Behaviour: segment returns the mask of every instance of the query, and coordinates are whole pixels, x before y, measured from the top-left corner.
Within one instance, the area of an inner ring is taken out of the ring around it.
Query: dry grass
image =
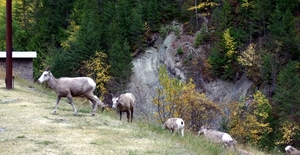
[[[39,85],[22,81],[15,81],[14,89],[10,90],[6,90],[3,78],[0,78],[0,154],[10,155],[35,154],[40,155],[44,154],[51,155],[63,154],[64,155],[86,154],[91,155],[97,154],[106,155],[122,155],[124,154],[137,155],[151,154],[156,155],[166,154],[175,155],[196,155],[201,154],[205,155],[228,154],[238,154],[230,151],[225,151],[220,145],[212,144],[207,141],[187,132],[184,138],[177,135],[173,136],[164,130],[161,130],[160,125],[153,123],[148,123],[142,120],[135,119],[133,123],[127,123],[125,118],[121,121],[118,120],[118,115],[113,111],[98,112],[96,116],[92,117],[90,113],[91,109],[89,105],[85,104],[78,104],[84,100],[76,99],[75,101],[78,114],[74,116],[71,106],[67,104],[66,99],[62,99],[56,115],[51,113],[55,103],[56,97],[51,90],[45,90]],[[255,154],[263,154],[257,150]]]

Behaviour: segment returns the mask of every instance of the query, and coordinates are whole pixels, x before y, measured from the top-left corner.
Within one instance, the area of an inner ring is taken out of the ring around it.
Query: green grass
[[[0,84],[0,154],[11,155],[16,155],[29,154],[33,155],[48,154],[53,154],[73,155],[78,154],[82,155],[86,154],[91,155],[125,155],[187,155],[234,155],[239,153],[224,149],[222,145],[213,143],[202,137],[199,137],[192,133],[186,131],[184,137],[170,134],[167,130],[161,130],[161,124],[154,122],[150,122],[138,117],[133,120],[133,123],[127,123],[127,119],[123,119],[119,121],[118,113],[112,110],[106,110],[103,112],[99,109],[94,117],[91,116],[91,108],[87,100],[79,98],[74,98],[75,105],[79,114],[73,115],[72,107],[68,104],[66,99],[62,99],[56,114],[51,114],[56,101],[56,95],[52,90],[39,84],[16,80],[14,89],[10,90],[6,90],[3,78],[0,78]],[[252,152],[257,155],[261,155],[265,154],[252,147],[246,146],[239,146],[244,149]]]

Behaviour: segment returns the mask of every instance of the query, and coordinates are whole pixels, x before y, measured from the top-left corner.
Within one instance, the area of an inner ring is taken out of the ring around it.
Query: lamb
[[[223,143],[225,148],[228,147],[233,147],[236,151],[236,141],[232,139],[232,137],[227,133],[214,130],[210,129],[210,127],[206,126],[202,126],[200,130],[198,132],[198,136],[202,134],[206,137],[214,142],[219,143]]]
[[[285,150],[287,155],[300,155],[300,151],[293,147],[289,145],[285,148]]]
[[[129,123],[129,118],[131,114],[131,124],[132,122],[134,109],[135,103],[135,98],[133,94],[131,93],[124,93],[126,94],[122,94],[118,97],[113,97],[112,99],[113,103],[112,107],[114,108],[118,108],[119,109],[120,117],[120,122],[122,118],[122,112],[126,112],[127,114],[127,118]]]
[[[95,91],[96,83],[91,78],[87,77],[78,77],[72,78],[64,77],[57,79],[53,76],[50,70],[50,66],[48,66],[38,80],[41,83],[47,81],[50,87],[55,91],[57,95],[57,99],[55,107],[52,113],[56,113],[58,106],[61,97],[67,97],[69,102],[71,105],[75,115],[77,111],[74,105],[72,97],[84,96],[88,98],[92,104],[92,116],[94,116],[96,112],[97,108],[98,105],[102,106],[102,110],[106,107],[101,100],[97,99],[99,98],[93,94],[94,89]]]
[[[179,133],[180,132],[183,138],[184,134],[184,122],[182,118],[169,118],[163,125],[163,129],[167,129],[173,133],[173,135],[177,132]]]

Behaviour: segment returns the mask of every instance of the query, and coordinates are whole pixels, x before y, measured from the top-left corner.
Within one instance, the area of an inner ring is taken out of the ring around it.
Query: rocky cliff
[[[165,39],[157,43],[157,48],[152,47],[147,49],[142,53],[135,57],[133,61],[134,68],[133,69],[134,74],[132,75],[127,92],[131,92],[136,95],[137,101],[137,107],[136,114],[151,119],[156,111],[156,107],[151,103],[155,95],[156,97],[156,90],[159,86],[158,75],[158,70],[161,64],[165,64],[171,76],[180,78],[181,80],[185,81],[189,78],[186,74],[186,70],[178,56],[177,52],[177,48],[174,47],[175,42],[188,43],[177,38],[174,33],[170,33]],[[235,100],[238,100],[244,97],[253,83],[245,76],[242,76],[239,80],[234,83],[224,81],[217,79],[209,82],[205,82],[201,79],[195,79],[198,81],[202,81],[201,86],[204,92],[208,98],[217,103],[228,103]],[[195,52],[200,52],[202,51],[196,48]]]

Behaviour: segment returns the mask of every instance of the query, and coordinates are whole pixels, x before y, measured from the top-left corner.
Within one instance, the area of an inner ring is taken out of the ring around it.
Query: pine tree
[[[89,59],[93,57],[96,51],[102,51],[101,44],[100,46],[101,36],[101,25],[99,13],[99,9],[98,2],[96,1],[90,0],[90,2],[86,3],[85,4],[83,8],[84,10],[80,24],[80,28],[78,32],[75,37],[77,37],[76,38],[72,44],[70,49],[66,51],[72,55],[71,59],[72,63],[72,74],[77,76],[81,76],[82,75],[78,75],[78,70],[82,65],[83,61],[89,60]]]
[[[132,20],[130,27],[130,42],[129,42],[133,51],[138,50],[142,50],[145,43],[144,38],[145,32],[144,28],[144,24],[142,20],[142,10],[140,2],[137,7],[136,5],[136,8],[133,8],[131,14],[131,22]]]
[[[275,90],[275,94],[273,97],[275,103],[274,107],[275,113],[278,117],[280,121],[284,121],[288,119],[291,119],[291,121],[299,122],[300,114],[299,109],[300,111],[300,100],[299,98],[300,92],[299,88],[300,84],[300,77],[298,72],[299,68],[299,63],[295,62],[289,62],[279,73],[277,82]]]
[[[145,21],[147,22],[150,27],[151,31],[158,31],[160,27],[161,19],[159,13],[159,7],[158,0],[151,0],[146,2],[142,5],[146,8],[144,8],[145,14],[144,12],[145,17]]]
[[[130,47],[127,41],[121,41],[121,39],[117,38],[116,37],[116,41],[108,51],[109,55],[109,60],[108,60],[111,67],[110,71],[112,78],[111,82],[110,83],[110,88],[111,92],[121,92],[126,89],[132,73],[133,64],[132,63],[132,58],[131,54]]]
[[[234,39],[231,35],[229,29],[226,29],[223,34],[222,39],[217,42],[212,49],[212,53],[210,55],[208,60],[212,67],[212,71],[214,75],[221,78],[225,80],[232,80],[235,74],[233,74],[237,71],[236,67],[238,62],[237,59],[236,43]]]

